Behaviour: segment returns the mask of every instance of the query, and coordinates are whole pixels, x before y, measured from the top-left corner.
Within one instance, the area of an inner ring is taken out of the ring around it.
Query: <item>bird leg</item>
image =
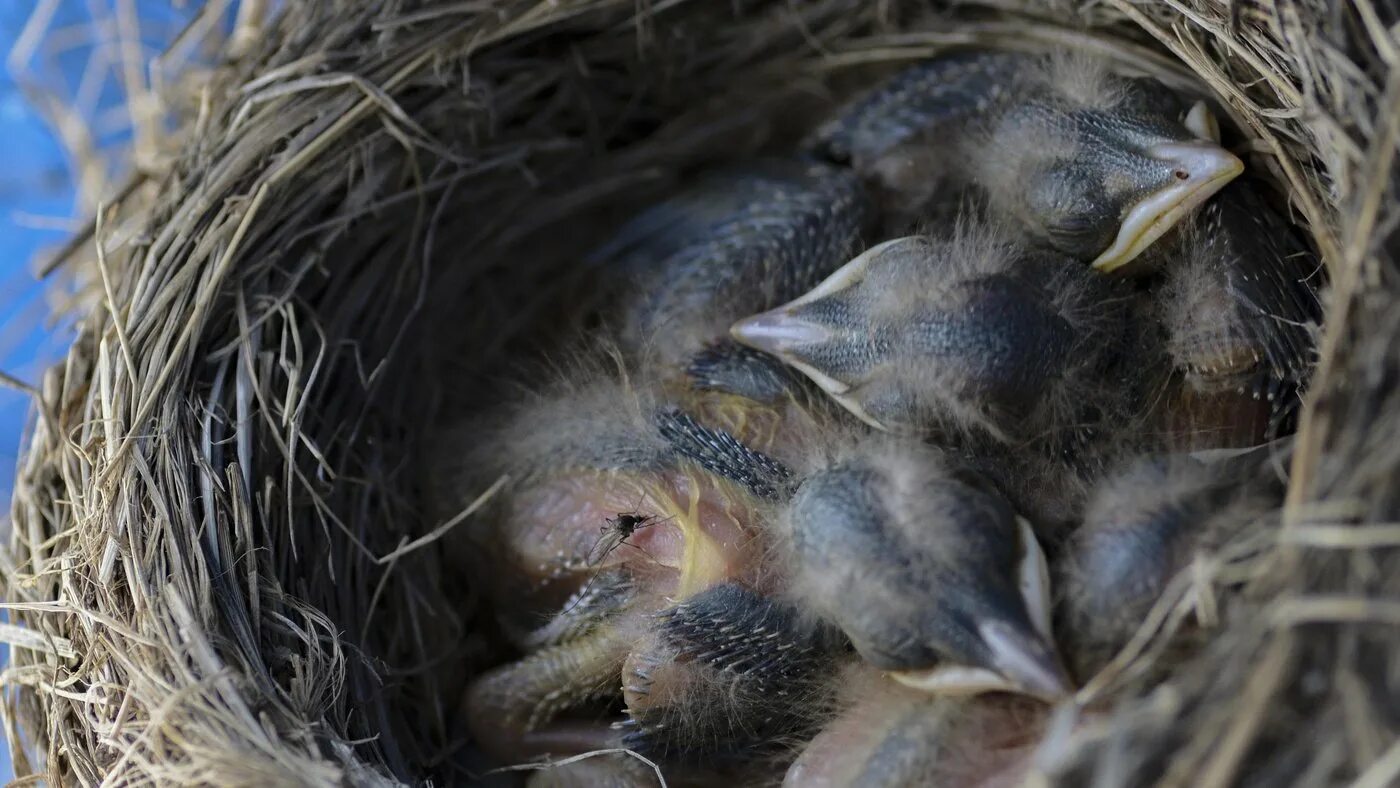
[[[615,694],[617,677],[633,639],[614,626],[600,626],[580,639],[540,650],[478,676],[468,688],[462,707],[468,729],[485,752],[504,760],[522,760],[549,754],[571,754],[614,746],[614,738],[606,726],[582,723],[555,723],[555,717],[565,710]]]

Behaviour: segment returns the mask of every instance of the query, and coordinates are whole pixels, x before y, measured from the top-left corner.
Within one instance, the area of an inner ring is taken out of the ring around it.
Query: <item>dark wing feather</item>
[[[867,161],[921,136],[932,134],[979,114],[1008,96],[1010,87],[1020,83],[1019,74],[1040,60],[1020,53],[968,52],[951,55],[920,63],[901,72],[881,87],[846,106],[834,119],[823,125],[806,146],[818,155],[837,162]]]

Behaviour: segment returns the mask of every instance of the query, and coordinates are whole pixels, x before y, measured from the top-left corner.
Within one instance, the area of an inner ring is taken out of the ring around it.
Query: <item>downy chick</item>
[[[1175,367],[1184,373],[1187,397],[1198,411],[1221,412],[1221,418],[1198,418],[1194,429],[1222,431],[1226,444],[1251,445],[1280,434],[1301,404],[1300,396],[1315,362],[1315,336],[1323,317],[1318,291],[1322,275],[1320,262],[1300,241],[1291,227],[1268,205],[1251,182],[1239,180],[1210,201],[1161,260],[1165,281],[1157,293],[1157,310],[1168,333],[1167,348]],[[1228,429],[1232,424],[1257,425],[1244,435]]]
[[[728,327],[737,318],[773,307],[804,292],[841,264],[860,243],[860,234],[871,218],[871,208],[857,178],[848,170],[816,162],[771,160],[708,175],[684,192],[638,215],[618,232],[616,239],[593,255],[613,282],[621,347],[630,358],[657,363],[669,371],[684,368],[712,343],[725,340]]]
[[[1083,525],[1071,538],[1057,574],[1063,586],[1068,650],[1081,673],[1098,668],[1133,636],[1174,576],[1188,565],[1198,550],[1215,547],[1281,504],[1284,486],[1272,468],[1273,447],[1208,459],[1187,455],[1140,457],[1100,484],[1087,506]]]
[[[515,759],[617,746],[644,747],[657,754],[747,752],[786,729],[774,684],[780,675],[793,689],[817,661],[819,629],[747,590],[761,578],[767,542],[755,523],[762,501],[785,495],[790,471],[758,449],[782,444],[776,409],[740,397],[641,383],[624,372],[563,375],[556,386],[496,415],[473,432],[479,443],[466,464],[478,474],[501,474],[511,481],[497,496],[487,527],[476,534],[476,553],[493,563],[481,573],[491,579],[495,613],[523,657],[475,678],[464,702],[465,719],[479,745],[497,758]],[[631,711],[626,728],[610,728],[606,722],[568,722],[567,711],[608,699],[623,699]],[[736,637],[754,630],[782,639],[783,657],[769,660],[762,650],[774,641]],[[700,735],[680,722],[701,719]],[[734,616],[730,626],[708,625],[725,616]]]
[[[1014,243],[995,227],[964,219],[947,239],[912,236],[885,242],[859,255],[805,295],[776,309],[737,322],[730,331],[737,341],[772,354],[808,376],[849,411],[877,429],[920,434],[981,431],[1010,442],[1041,438],[1085,424],[1095,410],[1104,417],[1121,409],[1122,392],[1103,374],[1117,354],[1125,313],[1116,285],[1051,252],[1032,250]]]
[[[793,740],[811,735],[819,721],[817,710],[830,703],[830,676],[845,642],[836,631],[781,600],[768,598],[738,583],[722,584],[653,616],[646,636],[634,647],[623,668],[623,696],[626,720],[613,726],[622,733],[618,745],[656,759],[685,766],[734,767],[770,765],[780,760],[786,746]]]
[[[928,194],[928,183],[943,191],[970,186],[985,192],[995,213],[1015,216],[1029,234],[1065,254],[1107,272],[1127,264],[1244,169],[1240,160],[1206,137],[1198,110],[1191,112],[1159,82],[1115,76],[1105,61],[1061,53],[1045,57],[1001,52],[964,52],[914,65],[868,96],[848,106],[818,132],[811,146],[834,161],[847,161],[895,195],[894,200],[918,206],[948,194]]]
[[[1067,694],[1071,686],[1056,654],[1050,629],[1047,570],[1033,531],[983,479],[949,460],[942,452],[918,441],[870,436],[835,450],[803,476],[795,494],[776,517],[774,539],[778,564],[795,600],[845,632],[862,658],[907,685],[931,692],[960,693],[1006,690],[1051,699]]]
[[[648,615],[727,580],[753,574],[764,551],[751,524],[758,490],[766,490],[777,481],[764,475],[778,466],[749,467],[763,458],[724,431],[705,427],[654,390],[605,374],[576,375],[477,426],[467,466],[477,476],[508,478],[473,537],[482,575],[490,580],[490,600],[506,634],[527,655],[475,679],[466,699],[466,719],[478,741],[494,756],[512,758],[604,746],[615,737],[604,726],[557,723],[556,718],[569,708],[619,694],[622,665],[645,631]],[[737,428],[753,430],[745,439],[767,433],[757,407]]]
[[[955,785],[982,788],[1012,788],[1022,785],[1036,741],[1045,720],[1045,707],[1027,699],[1004,695],[973,698],[928,697],[914,693],[865,666],[853,666],[839,674],[840,696],[838,713],[806,747],[789,768],[783,784],[788,788],[901,788],[914,785]]]
[[[522,608],[522,601],[539,595],[545,605],[556,605],[585,578],[602,570],[640,558],[667,583],[661,593],[693,594],[721,574],[727,575],[743,552],[746,493],[742,485],[691,463],[665,432],[678,421],[686,426],[693,422],[663,394],[628,377],[574,375],[486,420],[473,431],[477,440],[467,463],[477,475],[508,478],[508,485],[497,498],[491,529],[478,535],[501,565],[520,568],[524,574],[507,580],[504,573],[491,573],[505,584],[498,592],[503,607]],[[737,428],[752,431],[741,436],[756,439],[772,430],[757,406]],[[703,544],[707,555],[681,555]],[[622,529],[626,539],[607,538]]]

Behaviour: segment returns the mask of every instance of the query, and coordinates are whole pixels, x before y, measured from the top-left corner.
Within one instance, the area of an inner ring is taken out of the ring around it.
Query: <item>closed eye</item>
[[[1084,239],[1094,234],[1097,229],[1095,223],[1091,218],[1081,215],[1071,215],[1056,220],[1048,224],[1047,231],[1054,239],[1069,241]]]

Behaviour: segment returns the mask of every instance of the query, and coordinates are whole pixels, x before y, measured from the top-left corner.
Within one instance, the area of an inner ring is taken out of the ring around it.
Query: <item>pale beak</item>
[[[885,426],[868,414],[856,398],[849,396],[851,385],[832,377],[804,360],[801,349],[820,345],[834,338],[833,329],[799,316],[800,307],[857,286],[862,282],[870,262],[892,245],[909,242],[909,238],[897,238],[872,247],[841,267],[809,292],[783,306],[736,322],[730,329],[731,336],[740,343],[774,356],[804,374],[853,414],[876,429],[886,430]]]
[[[1134,205],[1125,218],[1113,243],[1091,263],[1095,269],[1106,273],[1120,268],[1135,258],[1172,227],[1243,171],[1243,161],[1214,143],[1203,140],[1196,142],[1157,145],[1151,152],[1154,157],[1168,162],[1177,174],[1176,180]]]
[[[851,389],[849,385],[831,377],[802,359],[800,348],[819,345],[830,340],[832,335],[829,327],[804,319],[795,313],[796,301],[785,306],[738,321],[730,329],[731,336],[740,343],[772,355],[806,375],[831,396],[840,399]]]
[[[1018,571],[1019,589],[1035,630],[1032,634],[995,620],[978,626],[979,635],[991,652],[995,669],[954,664],[941,665],[927,670],[890,672],[891,678],[905,685],[934,694],[966,695],[997,691],[1025,694],[1052,702],[1071,694],[1074,687],[1052,645],[1053,638],[1050,626],[1050,594],[1048,564],[1028,522],[1018,516],[1017,521],[1022,550]]]
[[[1017,629],[995,622],[979,627],[979,634],[992,650],[995,669],[956,664],[945,664],[922,670],[895,671],[888,674],[893,680],[915,689],[932,694],[961,696],[1000,691],[1028,695],[1052,703],[1073,693],[1074,689],[1057,655],[1038,637],[1028,637]]]
[[[803,319],[794,313],[793,305],[789,304],[779,308],[743,319],[733,324],[730,330],[731,336],[741,343],[782,359],[790,363],[792,350],[805,346],[818,345],[830,340],[832,332],[824,326]]]
[[[1201,100],[1194,103],[1182,121],[1185,127],[1199,138],[1212,141],[1219,144],[1221,140],[1221,129],[1218,120],[1205,101]]]

